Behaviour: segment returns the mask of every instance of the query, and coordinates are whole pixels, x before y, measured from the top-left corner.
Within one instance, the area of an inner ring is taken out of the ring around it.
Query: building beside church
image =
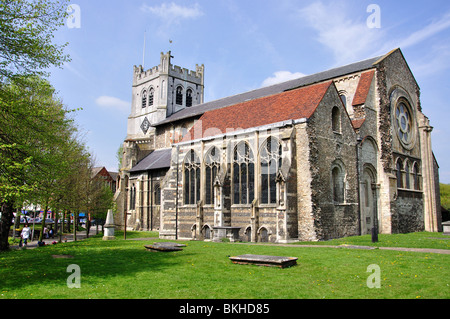
[[[171,52],[161,54],[160,64],[148,70],[134,66],[131,113],[128,119],[127,137],[123,145],[123,158],[115,196],[118,206],[115,222],[123,227],[140,230],[158,230],[161,238],[174,239],[220,240],[225,237],[231,240],[285,242],[322,240],[370,233],[375,225],[380,233],[398,233],[441,230],[438,165],[432,151],[430,121],[422,112],[419,87],[400,49],[395,49],[387,54],[300,78],[209,102],[204,102],[204,66],[196,65],[195,70],[188,70],[172,64]]]

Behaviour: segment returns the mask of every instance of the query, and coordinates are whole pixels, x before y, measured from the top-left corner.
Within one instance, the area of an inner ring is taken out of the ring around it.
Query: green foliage
[[[12,77],[19,75],[44,75],[47,68],[51,66],[60,66],[65,62],[69,60],[68,56],[63,54],[63,50],[66,44],[58,45],[53,43],[53,34],[60,26],[64,25],[65,19],[68,15],[66,9],[69,1],[29,0],[2,0],[0,3],[0,83]]]
[[[440,192],[441,206],[442,206],[448,210],[450,210],[450,184],[444,184],[440,183]]]

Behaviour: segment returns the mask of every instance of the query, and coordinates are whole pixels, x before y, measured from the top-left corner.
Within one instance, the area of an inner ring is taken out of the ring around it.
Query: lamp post
[[[378,242],[378,218],[377,214],[378,210],[377,206],[378,192],[378,187],[379,187],[376,183],[372,183],[371,188],[372,188],[373,200],[373,218],[372,237],[372,242],[374,243]]]

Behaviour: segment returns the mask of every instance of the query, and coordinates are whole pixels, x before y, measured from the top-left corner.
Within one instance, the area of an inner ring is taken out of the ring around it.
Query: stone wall
[[[359,234],[358,193],[356,167],[356,135],[346,111],[340,102],[336,89],[332,85],[308,122],[309,147],[310,151],[309,158],[311,169],[311,195],[316,236],[318,240],[328,239]],[[333,197],[332,172],[333,165],[339,165],[342,169],[344,188],[343,199],[337,202]],[[340,109],[340,122],[338,130],[332,130],[332,114],[334,106]]]

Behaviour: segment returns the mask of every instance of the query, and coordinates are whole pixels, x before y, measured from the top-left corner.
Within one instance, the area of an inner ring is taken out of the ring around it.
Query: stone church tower
[[[127,129],[127,135],[123,145],[122,165],[119,175],[119,191],[115,196],[119,214],[116,214],[116,224],[124,225],[124,211],[128,210],[130,198],[129,193],[133,191],[130,182],[129,170],[149,154],[156,149],[155,142],[155,129],[154,125],[182,110],[203,103],[204,95],[204,65],[196,65],[195,70],[189,70],[170,63],[173,57],[170,52],[160,54],[160,64],[144,71],[143,66],[134,66],[132,92],[131,112],[128,118]]]

